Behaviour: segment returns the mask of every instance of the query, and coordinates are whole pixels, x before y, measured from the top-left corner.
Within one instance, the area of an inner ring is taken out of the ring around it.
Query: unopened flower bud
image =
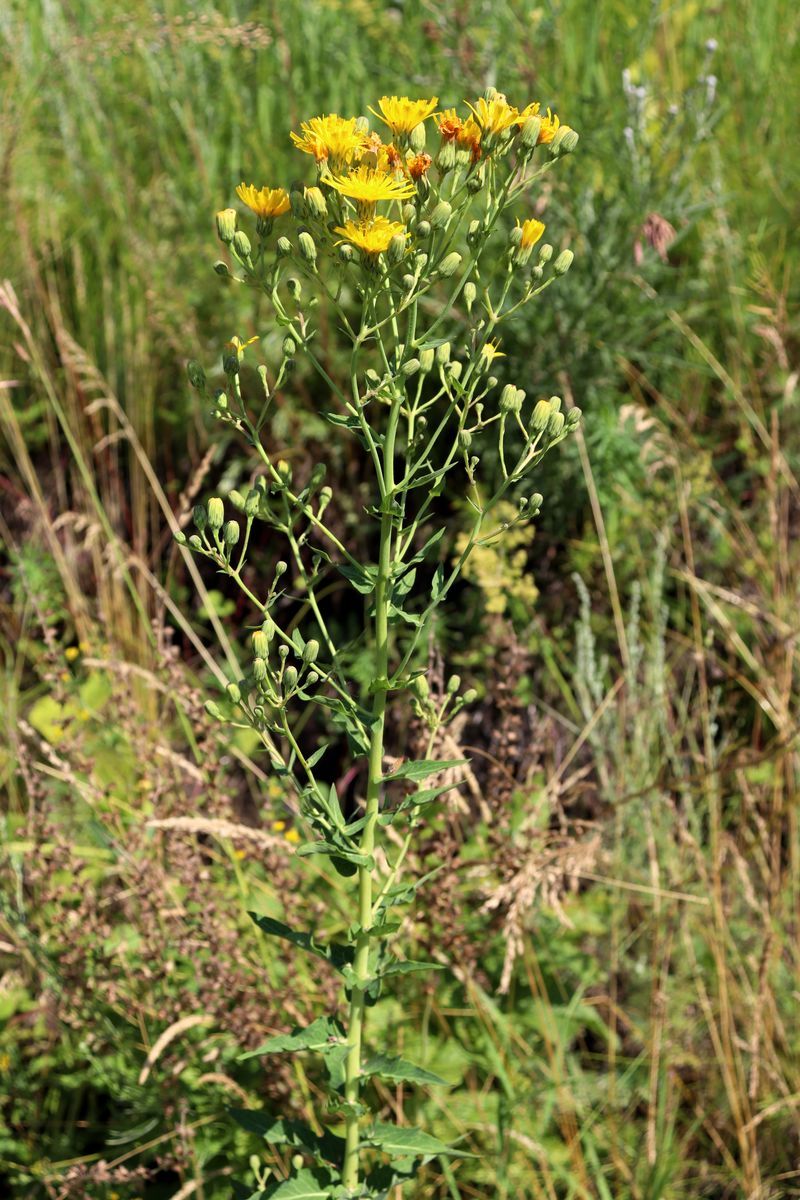
[[[213,497],[208,501],[207,508],[207,516],[208,526],[213,530],[218,530],[222,528],[224,520],[224,505],[222,500],[217,497]]]
[[[401,262],[406,252],[407,246],[407,239],[405,235],[400,233],[393,236],[390,241],[387,250],[387,260],[390,265],[396,265]]]
[[[288,569],[288,564],[283,560],[279,560],[275,566],[275,578],[277,579],[281,577],[285,574]]]
[[[573,152],[577,146],[579,139],[578,133],[567,125],[560,127],[553,140],[550,145],[550,154],[555,157]]]
[[[304,219],[306,213],[305,194],[305,189],[302,183],[296,181],[291,185],[290,192],[290,204],[292,213],[296,220],[300,220]]]
[[[217,720],[224,721],[225,717],[215,702],[211,700],[207,700],[204,705],[205,710],[208,715]]]
[[[189,546],[194,550],[198,550],[202,549],[202,539],[196,534],[194,534],[189,536],[188,542]]]
[[[461,686],[461,677],[457,674],[453,674],[448,680],[446,689],[448,694],[455,694]]]
[[[549,402],[551,412],[559,412],[561,409],[562,402],[560,397],[556,396],[551,396]]]
[[[216,274],[222,277],[230,277],[230,272],[227,264],[221,260],[214,263],[214,268],[213,268]]]
[[[419,371],[420,367],[420,359],[415,357],[409,359],[404,362],[401,368],[401,373],[406,377],[411,377]]]
[[[307,673],[305,681],[306,686],[312,686],[317,683],[320,677],[319,673],[315,670],[311,670]]]
[[[416,153],[420,153],[425,149],[426,141],[426,134],[424,122],[419,122],[412,130],[409,136],[409,147]]]
[[[444,229],[449,221],[452,214],[452,206],[445,200],[441,200],[434,208],[429,216],[430,225],[432,229],[437,230]]]
[[[297,683],[298,679],[298,672],[297,668],[290,664],[284,671],[283,681],[286,689],[289,690],[293,689]]]
[[[198,531],[202,533],[208,524],[208,515],[205,506],[199,504],[194,506],[192,515],[194,524]]]
[[[354,255],[353,247],[348,243],[344,243],[338,247],[338,255],[341,262],[345,264],[352,262]]]
[[[238,522],[234,520],[230,520],[223,526],[223,540],[226,545],[232,547],[238,543],[240,532]]]
[[[264,657],[256,657],[253,664],[253,675],[256,682],[260,683],[266,681],[268,677],[268,664]]]
[[[574,258],[573,252],[568,249],[564,249],[557,257],[553,265],[554,272],[558,275],[563,275],[569,270]]]
[[[181,530],[173,531],[173,538],[177,544],[181,545],[185,545],[187,542],[187,538],[185,533]]]
[[[290,486],[292,479],[292,469],[290,464],[285,460],[279,460],[275,466],[281,482],[285,486]]]
[[[315,187],[305,188],[305,201],[307,210],[310,217],[319,220],[325,217],[328,211],[325,196],[319,187]]]
[[[559,412],[552,412],[549,419],[547,427],[547,434],[552,438],[558,437],[563,431],[565,420],[563,413]]]
[[[284,357],[288,358],[294,355],[296,351],[296,344],[293,338],[287,335],[283,340],[282,345],[282,352]]]
[[[326,485],[320,490],[319,497],[318,515],[321,516],[332,499],[333,492],[331,487]]]
[[[427,239],[430,235],[431,231],[431,223],[427,220],[421,220],[416,227],[416,235],[418,239],[423,240]]]
[[[241,230],[237,230],[233,236],[232,245],[235,252],[240,259],[245,260],[249,259],[252,247],[249,239],[245,232]]]
[[[197,390],[204,390],[206,386],[206,376],[203,368],[200,363],[195,360],[190,360],[187,365],[187,374],[191,386]]]
[[[275,249],[277,257],[282,258],[290,256],[292,253],[292,245],[288,237],[282,235],[277,240]]]
[[[301,256],[305,261],[312,265],[316,264],[317,252],[316,246],[312,236],[309,232],[304,230],[298,236],[298,245]]]
[[[573,430],[580,424],[582,417],[582,410],[577,407],[572,407],[566,415],[566,424],[568,429]]]
[[[511,414],[520,412],[524,393],[514,385],[509,383],[503,387],[499,400],[499,407],[501,412]]]
[[[446,372],[449,377],[455,380],[459,379],[463,371],[463,363],[459,361],[452,361],[447,364]]]
[[[545,243],[540,246],[538,255],[539,261],[542,264],[549,262],[553,254],[553,246],[549,243]]]
[[[402,279],[402,283],[404,290],[411,292],[416,282],[414,275],[408,273],[403,275]]]
[[[534,493],[530,499],[530,508],[533,515],[537,515],[543,502],[543,497],[541,493]]]
[[[244,505],[244,511],[247,517],[252,518],[258,514],[260,506],[261,494],[257,489],[254,488],[249,490]]]
[[[442,277],[446,278],[451,276],[456,272],[462,261],[462,255],[454,250],[446,256],[439,266],[439,272]]]
[[[509,245],[514,248],[520,245],[523,234],[522,226],[518,225],[511,229],[509,236]]]
[[[289,293],[295,301],[300,299],[302,292],[300,281],[295,277],[289,277],[286,281],[286,286]]]
[[[480,239],[482,231],[482,226],[481,221],[477,219],[473,219],[470,223],[467,233],[467,241],[470,246],[475,246]]]
[[[402,208],[402,221],[405,226],[412,229],[418,215],[416,206],[411,202],[405,202]]]
[[[479,170],[470,175],[467,181],[467,190],[472,194],[476,194],[484,187],[484,177],[483,172]]]
[[[278,652],[279,657],[284,664],[288,656],[289,652],[289,647],[284,644],[279,647]]]
[[[264,628],[254,631],[251,639],[254,652],[257,658],[266,658],[269,651],[270,638]]]
[[[435,359],[435,353],[433,349],[429,347],[420,351],[419,356],[420,370],[426,374],[432,370]]]
[[[237,684],[232,682],[226,686],[226,690],[228,697],[232,703],[239,704],[241,700],[241,694],[240,689]]]
[[[473,305],[477,295],[477,289],[475,283],[470,280],[465,284],[463,292],[464,298],[468,313],[471,312]]]
[[[435,353],[436,363],[440,366],[446,365],[450,360],[451,350],[451,346],[450,342],[444,342],[437,347],[436,348]]]
[[[454,169],[456,162],[456,148],[455,141],[451,139],[443,141],[435,157],[435,163],[441,174],[445,174]]]
[[[305,645],[302,655],[302,661],[307,665],[315,662],[319,653],[319,642],[315,639],[310,639]]]
[[[473,436],[471,432],[467,430],[462,430],[458,432],[457,442],[459,450],[465,451],[469,449],[472,444]]]
[[[552,412],[549,402],[545,400],[539,400],[535,406],[531,418],[531,429],[535,432],[540,432],[546,429]]]
[[[232,241],[236,230],[237,214],[235,209],[227,208],[216,213],[216,222],[218,237],[226,245]]]
[[[532,116],[527,119],[523,125],[520,136],[520,143],[527,151],[533,151],[537,145],[541,129],[541,118],[538,116]]]

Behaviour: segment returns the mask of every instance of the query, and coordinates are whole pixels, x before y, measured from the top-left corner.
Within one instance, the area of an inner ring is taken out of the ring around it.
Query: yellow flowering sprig
[[[577,135],[535,100],[518,107],[492,88],[473,103],[437,111],[438,99],[383,95],[371,111],[380,124],[330,113],[304,121],[290,140],[317,167],[313,177],[286,190],[241,183],[236,195],[257,221],[253,243],[235,208],[220,209],[215,222],[227,259],[215,265],[219,275],[259,290],[267,313],[254,336],[231,338],[223,355],[223,386],[211,389],[200,363],[189,363],[189,378],[218,421],[244,437],[252,458],[251,487],[211,498],[193,509],[194,533],[177,537],[186,550],[206,559],[239,590],[251,619],[244,669],[207,708],[211,717],[254,732],[272,769],[293,795],[292,826],[274,825],[300,857],[312,854],[351,885],[342,941],[329,943],[316,931],[292,931],[271,917],[256,918],[264,932],[323,958],[340,974],[345,992],[341,1025],[333,1014],[261,1047],[264,1055],[296,1049],[322,1054],[343,1136],[307,1132],[300,1141],[314,1169],[295,1163],[286,1194],[371,1197],[367,1158],[388,1159],[382,1193],[411,1179],[418,1161],[449,1148],[403,1122],[403,1153],[393,1153],[393,1129],[369,1110],[368,1078],[383,1073],[410,1085],[431,1077],[387,1054],[368,1056],[366,1012],[404,965],[386,944],[394,910],[415,888],[401,879],[406,851],[442,788],[436,778],[459,765],[425,760],[386,767],[386,754],[400,749],[394,733],[414,713],[434,736],[475,694],[453,677],[441,702],[433,703],[423,674],[435,615],[471,562],[492,609],[499,603],[486,584],[488,567],[499,561],[518,574],[530,539],[522,530],[538,513],[543,498],[529,486],[538,462],[578,425],[579,410],[564,412],[559,398],[533,400],[510,379],[502,330],[570,269],[573,251],[544,242],[546,197],[536,183],[577,145]],[[293,371],[300,360],[322,381],[328,401],[322,414],[336,436],[356,439],[370,471],[372,494],[363,519],[375,522],[376,561],[361,562],[330,512],[338,502],[321,462],[295,480],[292,465],[275,451],[279,430],[263,435],[276,395],[289,399]],[[310,753],[298,731],[309,705],[347,734],[349,753],[362,762],[363,795],[359,814],[344,813],[339,796],[316,769],[324,747]],[[343,583],[353,589],[353,611],[366,614],[360,636],[343,651],[328,617],[325,597]],[[271,578],[256,580],[246,570],[249,545],[264,527],[287,547]],[[452,537],[443,537],[451,508],[438,505],[443,489],[466,500],[472,524]],[[353,662],[370,661],[369,687]],[[436,558],[445,543],[455,547],[456,559]],[[350,369],[345,382],[341,375],[342,347]],[[319,1112],[316,1129],[331,1125]],[[497,453],[480,454],[489,440]]]

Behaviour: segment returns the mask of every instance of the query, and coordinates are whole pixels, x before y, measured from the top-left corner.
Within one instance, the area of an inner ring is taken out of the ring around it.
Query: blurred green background
[[[7,0],[0,12],[0,264],[0,648],[4,657],[0,895],[0,1193],[39,1200],[222,1197],[264,1147],[227,1116],[232,1105],[282,1112],[315,1096],[314,1063],[269,1068],[238,1057],[269,1035],[337,1003],[335,983],[268,945],[246,917],[248,907],[339,927],[346,920],[337,881],[321,873],[298,890],[286,800],[249,742],[210,725],[201,702],[237,660],[237,633],[250,617],[210,576],[193,582],[170,540],[166,517],[247,473],[242,448],[216,437],[185,380],[186,359],[214,362],[225,339],[259,331],[258,301],[215,276],[214,216],[241,179],[277,185],[307,173],[287,134],[317,112],[361,113],[382,94],[438,95],[444,107],[497,85],[519,106],[536,97],[581,133],[580,147],[536,200],[551,237],[577,254],[572,271],[505,340],[504,372],[532,394],[570,394],[585,412],[584,435],[546,466],[544,518],[514,551],[475,563],[472,588],[442,623],[431,678],[457,668],[482,697],[452,737],[473,762],[470,789],[427,830],[409,869],[447,864],[403,935],[447,966],[435,988],[410,983],[376,1015],[370,1035],[447,1077],[449,1091],[379,1095],[387,1110],[464,1141],[477,1158],[428,1168],[412,1195],[433,1198],[775,1198],[800,1194],[798,723],[798,408],[797,227],[800,16],[783,0],[702,3],[322,0],[197,5]],[[270,434],[301,469],[324,451],[339,487],[341,519],[355,546],[369,554],[350,446],[331,446],[312,382],[301,373]],[[280,548],[261,547],[265,570]]]

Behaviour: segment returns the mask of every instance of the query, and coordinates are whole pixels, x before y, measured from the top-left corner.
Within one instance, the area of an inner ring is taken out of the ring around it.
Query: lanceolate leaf
[[[371,1057],[364,1065],[362,1069],[362,1075],[378,1075],[385,1079],[398,1082],[408,1082],[431,1085],[448,1086],[446,1082],[439,1076],[399,1057],[392,1057],[380,1054]]]
[[[371,1143],[393,1158],[404,1160],[418,1156],[433,1157],[438,1155],[455,1156],[463,1153],[450,1147],[439,1139],[414,1127],[400,1127],[389,1123],[377,1122],[371,1128],[365,1131],[362,1140]]]
[[[259,1048],[241,1056],[240,1061],[268,1054],[307,1050],[325,1052],[338,1043],[344,1040],[344,1031],[338,1021],[325,1017],[319,1017],[307,1027],[295,1027],[290,1034],[276,1035],[270,1038]]]
[[[379,977],[407,974],[419,971],[428,970],[445,970],[445,965],[430,962],[408,961],[395,961],[381,968],[379,972]]]
[[[283,939],[330,962],[333,967],[341,972],[345,966],[351,964],[354,956],[354,948],[336,942],[318,943],[310,932],[293,930],[283,923],[268,917],[250,911],[250,918],[266,933]]]
[[[332,1188],[309,1170],[301,1169],[290,1179],[263,1193],[264,1200],[328,1200],[332,1195]]]
[[[322,1163],[338,1164],[341,1160],[344,1142],[326,1129],[322,1135],[318,1135],[305,1123],[298,1121],[276,1119],[263,1111],[253,1110],[231,1109],[230,1114],[242,1128],[263,1138],[270,1146],[287,1145],[297,1149],[303,1149]]]
[[[399,780],[419,781],[444,770],[466,765],[468,760],[417,760],[405,762],[390,774],[384,777],[384,782]]]

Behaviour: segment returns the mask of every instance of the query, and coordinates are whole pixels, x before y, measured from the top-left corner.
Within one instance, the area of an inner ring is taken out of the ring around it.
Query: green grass
[[[443,1136],[461,1135],[476,1158],[429,1170],[414,1196],[666,1200],[800,1196],[796,928],[800,886],[797,726],[798,474],[796,218],[799,19],[789,3],[677,4],[365,3],[166,5],[10,2],[0,15],[2,65],[0,294],[0,532],[6,549],[0,603],[4,728],[0,935],[0,1182],[12,1197],[222,1197],[260,1146],[225,1115],[231,1103],[282,1111],[288,1079],[239,1060],[240,1051],[334,1003],[335,990],[298,958],[277,960],[245,916],[247,909],[341,923],[341,896],[328,876],[301,895],[279,820],[292,817],[249,742],[228,744],[202,714],[202,698],[236,661],[239,613],[206,577],[203,613],[167,535],[167,512],[249,469],[232,445],[208,457],[207,419],[185,384],[185,359],[211,360],[231,333],[259,333],[259,310],[214,275],[213,215],[241,179],[279,184],[303,173],[287,132],[318,111],[362,112],[385,90],[459,101],[493,82],[518,101],[537,96],[582,133],[557,189],[542,196],[549,237],[576,250],[575,267],[535,317],[508,339],[508,373],[534,393],[571,392],[586,413],[585,440],[543,479],[547,513],[527,553],[539,600],[514,599],[499,618],[478,585],[441,624],[445,660],[485,688],[474,715],[457,734],[476,775],[465,812],[450,810],[427,832],[409,869],[452,863],[420,906],[408,936],[449,968],[434,991],[405,986],[371,1031],[453,1082],[450,1090],[380,1098]],[[300,463],[323,443],[313,390],[302,375],[273,432]],[[325,447],[335,479],[355,484],[345,532],[359,544],[358,467],[346,447]],[[651,212],[678,232],[665,264],[638,238]],[[208,823],[194,833],[146,825],[189,816]],[[638,117],[622,81],[645,88]],[[312,1063],[298,1080],[307,1098],[316,1088]],[[164,1030],[178,1031],[144,1070]]]

